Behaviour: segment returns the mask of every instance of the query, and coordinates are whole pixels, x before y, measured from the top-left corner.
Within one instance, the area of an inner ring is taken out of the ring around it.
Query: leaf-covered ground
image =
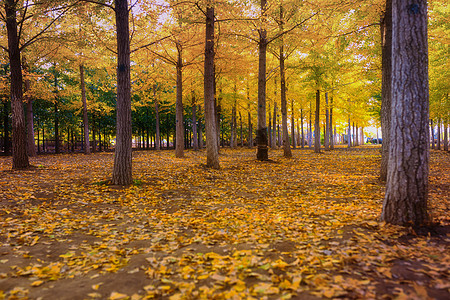
[[[450,161],[448,153],[432,151],[430,171],[430,199],[433,217],[439,226],[417,232],[409,229],[384,225],[378,222],[385,187],[377,180],[380,148],[369,147],[349,150],[343,148],[317,155],[309,150],[294,150],[294,159],[284,160],[281,151],[271,151],[272,162],[255,161],[255,150],[221,150],[221,171],[204,168],[205,152],[187,151],[185,159],[175,159],[172,151],[133,152],[135,185],[125,189],[106,184],[113,162],[113,154],[40,156],[31,160],[35,168],[24,171],[10,171],[11,158],[0,158],[0,299],[208,299],[319,299],[323,298],[376,299],[450,299],[450,256],[449,245]]]

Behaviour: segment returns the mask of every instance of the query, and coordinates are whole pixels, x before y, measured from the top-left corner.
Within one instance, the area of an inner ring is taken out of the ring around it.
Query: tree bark
[[[269,118],[268,127],[268,144],[272,149],[272,134],[273,130],[272,125],[272,118],[270,102],[269,100],[268,107],[268,114]]]
[[[287,120],[287,107],[286,90],[285,67],[284,48],[282,44],[280,47],[280,55],[279,59],[280,69],[280,93],[281,97],[280,99],[281,105],[282,121],[283,143],[283,156],[286,158],[291,158],[292,156],[291,148],[289,138],[289,134]]]
[[[441,120],[442,119],[438,118],[437,123],[437,143],[436,148],[437,150],[441,150]]]
[[[242,115],[240,111],[239,112],[240,129],[240,144],[242,148],[244,146],[243,141],[243,130]]]
[[[300,122],[301,126],[301,148],[304,148],[305,143],[304,130],[304,123],[303,125],[304,119],[303,112],[303,108],[300,110],[301,114]]]
[[[18,1],[12,0],[5,0],[6,23],[8,40],[8,50],[10,64],[11,82],[10,86],[11,98],[12,124],[12,155],[13,153],[12,166],[13,169],[23,169],[29,167],[29,161],[27,153],[27,142],[26,125],[23,107],[23,93],[22,86],[23,82],[19,44],[19,38],[17,30],[17,25],[16,12]]]
[[[330,99],[329,120],[329,134],[330,150],[333,150],[334,148],[334,143],[333,126],[333,97],[332,95]]]
[[[10,153],[10,146],[9,127],[9,112],[8,101],[4,101],[3,104],[3,110],[4,116],[3,120],[4,136],[4,145],[3,150],[6,155],[9,155]]]
[[[117,57],[118,61],[117,70],[117,125],[116,144],[114,160],[114,165],[112,182],[116,185],[130,185],[132,182],[132,135],[131,112],[131,93],[130,70],[130,55],[129,32],[129,13],[127,0],[115,0],[115,11],[117,39]]]
[[[183,110],[183,106],[182,99],[183,95],[182,70],[183,66],[182,57],[182,48],[181,43],[177,42],[176,45],[178,55],[177,60],[176,68],[177,74],[177,81],[176,86],[177,84],[176,103],[176,138],[175,153],[175,157],[180,158],[184,157],[184,133]]]
[[[316,153],[320,153],[320,90],[317,90],[316,93],[316,102],[315,121],[315,130],[314,135],[315,140],[314,145],[314,152]]]
[[[324,147],[326,151],[330,150],[329,141],[330,123],[328,101],[328,92],[325,93],[326,108],[325,106],[326,112],[326,120],[325,124],[324,141]]]
[[[201,122],[201,118],[199,118],[198,121],[198,137],[199,145],[199,149],[203,149],[204,146],[203,141],[203,135]],[[201,112],[201,105],[198,105],[197,111]]]
[[[59,128],[59,118],[58,103],[56,98],[54,106],[54,128],[55,146],[55,153],[58,154],[60,153],[60,147]]]
[[[205,52],[204,75],[204,98],[205,112],[206,134],[207,162],[207,167],[215,169],[219,169],[218,144],[218,138],[217,134],[215,113],[214,106],[214,7],[208,6],[206,14],[206,33]]]
[[[433,121],[434,120],[430,119],[431,136],[431,147],[434,151],[435,147],[435,139],[434,126]]]
[[[249,104],[248,121],[248,147],[251,148],[253,147],[253,127],[251,117],[250,109],[250,105]]]
[[[429,118],[428,52],[427,37],[427,0],[393,0],[392,13],[392,81],[391,125],[390,138],[396,143],[389,143],[389,162],[385,196],[381,218],[384,222],[400,225],[409,225],[420,226],[428,223],[430,219],[428,212],[429,136],[428,122]]]
[[[277,147],[277,123],[278,125],[277,116],[277,103],[275,99],[274,103],[273,117],[273,121],[272,142],[271,148],[276,149]]]
[[[448,151],[449,147],[448,146],[448,119],[445,119],[444,124],[444,150],[447,151]]]
[[[309,128],[308,139],[308,143],[309,149],[312,149],[312,104],[310,100],[309,120]]]
[[[352,135],[351,126],[350,115],[348,118],[348,142],[347,140],[348,144],[348,148],[351,148],[352,146]]]
[[[197,120],[197,107],[196,102],[195,95],[193,92],[192,101],[192,120],[193,138],[193,149],[194,151],[198,151],[199,149],[198,139]]]
[[[380,171],[380,181],[386,181],[387,177],[387,172],[389,157],[390,131],[391,121],[391,92],[392,52],[392,0],[386,0],[385,14],[381,22],[382,68],[382,85],[381,116],[382,146],[381,152],[382,152]]]
[[[257,145],[257,160],[264,161],[268,160],[268,143],[266,121],[266,65],[267,43],[268,45],[267,36],[267,32],[262,26],[259,30],[259,62],[258,85],[258,106],[257,110],[258,114],[258,122],[256,139]],[[261,12],[262,24],[264,24],[265,17],[267,6],[267,0],[261,0]]]
[[[291,100],[291,140],[292,146],[295,150],[296,146],[296,142],[295,129],[295,123],[294,106],[294,102],[295,101]]]
[[[160,119],[159,104],[159,100],[157,97],[157,90],[156,92],[157,87],[156,82],[153,86],[153,94],[155,113],[155,148],[156,150],[160,150],[161,148],[161,143],[160,124]]]
[[[34,126],[33,103],[33,98],[29,95],[31,87],[31,81],[27,78],[25,78],[24,83],[24,90],[25,92],[24,99],[26,103],[27,137],[27,141],[28,147],[27,152],[29,157],[33,157],[36,156],[36,149],[34,133]],[[25,55],[22,58],[22,63],[24,72],[28,72],[28,66],[27,61]]]
[[[79,67],[80,71],[81,93],[83,109],[83,116],[84,138],[84,154],[88,154],[87,155],[91,153],[90,149],[89,136],[89,126],[88,115],[87,106],[86,91],[84,73],[84,65],[82,64],[81,63]]]

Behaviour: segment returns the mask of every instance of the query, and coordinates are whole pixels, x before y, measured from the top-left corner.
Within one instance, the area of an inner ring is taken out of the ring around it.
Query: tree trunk
[[[178,54],[178,58],[176,66],[177,75],[177,79],[176,108],[176,138],[175,153],[175,157],[180,158],[184,157],[184,130],[183,115],[182,90],[183,86],[182,79],[182,70],[183,66],[182,57],[182,49],[181,45],[178,41],[176,44]]]
[[[34,127],[33,104],[33,98],[29,95],[31,86],[31,81],[27,78],[25,78],[24,85],[24,90],[25,92],[24,99],[26,103],[27,137],[27,141],[28,147],[27,152],[29,157],[33,157],[36,156],[36,149],[34,133]],[[28,66],[25,55],[22,58],[23,70],[28,73]]]
[[[154,84],[153,87],[154,109],[155,107],[155,148],[156,150],[160,150],[161,148],[161,142],[160,125],[160,121],[159,102],[156,92],[157,86],[158,85]]]
[[[198,151],[199,149],[198,139],[197,120],[197,107],[196,102],[195,95],[193,92],[192,101],[192,121],[193,139],[193,149],[194,151]]]
[[[268,160],[268,143],[266,121],[266,61],[267,43],[268,45],[267,37],[267,33],[265,28],[261,27],[259,30],[260,39],[259,40],[259,62],[258,85],[258,105],[257,109],[258,115],[257,133],[256,137],[257,147],[257,160],[264,161]],[[262,27],[264,24],[265,17],[267,6],[267,0],[261,0],[261,9]]]
[[[131,112],[131,93],[130,70],[130,55],[129,32],[129,13],[127,0],[115,0],[115,11],[117,39],[117,57],[118,61],[117,72],[117,128],[113,175],[112,182],[116,185],[130,185],[132,182],[132,135]]]
[[[444,150],[447,151],[448,151],[449,147],[448,149],[448,119],[445,119],[444,124]]]
[[[16,12],[18,1],[12,0],[5,0],[6,25],[7,29],[9,56],[11,77],[10,78],[11,82],[10,86],[11,96],[12,126],[12,155],[13,153],[12,166],[13,169],[23,169],[29,167],[29,161],[27,153],[27,142],[26,125],[23,107],[23,94],[22,85],[23,83],[19,44],[19,37],[17,31],[17,25]]]
[[[253,133],[252,123],[250,111],[248,113],[248,147],[251,148],[253,147],[253,137],[252,133]],[[250,104],[249,107],[250,109]]]
[[[236,102],[234,102],[234,104],[232,108],[231,128],[231,135],[230,146],[231,148],[235,148],[236,146],[236,128],[237,124],[236,115]]]
[[[315,121],[315,129],[314,136],[315,134],[314,151],[316,153],[320,153],[320,90],[317,90],[316,93],[316,102]]]
[[[294,118],[295,120],[294,109],[294,103],[292,99],[291,102],[291,140],[292,146],[295,150],[296,146],[296,142],[295,129],[295,125]]]
[[[441,120],[442,119],[438,118],[437,125],[437,143],[436,148],[437,150],[441,150]]]
[[[348,148],[351,148],[352,146],[352,135],[351,126],[350,115],[348,118],[348,142],[347,140],[348,144]]]
[[[286,158],[291,158],[292,156],[291,148],[289,138],[288,126],[287,121],[287,108],[286,89],[285,70],[285,66],[284,49],[282,44],[280,47],[280,55],[279,59],[280,67],[280,91],[281,99],[280,97],[281,103],[282,122],[283,142],[283,156]]]
[[[308,143],[309,149],[312,149],[312,103],[310,102],[309,119],[309,128],[308,139]]]
[[[59,103],[55,102],[54,107],[54,121],[55,147],[55,153],[58,154],[60,153],[59,133],[59,119],[58,104]]]
[[[392,13],[392,107],[390,139],[396,143],[389,143],[389,162],[385,196],[381,218],[384,222],[400,225],[409,225],[420,226],[428,223],[430,219],[428,212],[428,203],[429,145],[429,131],[428,127],[429,113],[428,58],[427,31],[427,0],[393,0]]]
[[[380,171],[380,181],[386,181],[387,177],[387,172],[389,161],[390,128],[391,124],[391,91],[392,53],[392,0],[386,0],[386,10],[381,22],[382,56],[382,83],[381,116],[382,146],[381,152],[382,152]]]
[[[435,147],[435,139],[434,126],[433,121],[434,120],[430,119],[431,136],[431,147],[434,151]]]
[[[334,148],[334,143],[333,126],[333,99],[332,95],[330,101],[329,118],[329,134],[330,150],[333,150]]]
[[[277,121],[277,103],[275,99],[274,103],[273,118],[273,122],[272,141],[271,148],[276,149],[277,147]]]
[[[207,167],[215,169],[219,169],[218,144],[218,140],[214,107],[214,33],[214,8],[210,6],[207,7],[206,20],[206,33],[205,52],[204,75],[204,98],[205,112],[206,134],[207,162]]]
[[[300,122],[301,126],[301,148],[304,148],[305,143],[304,130],[304,126],[303,121],[304,123],[303,109],[300,110],[301,114]]]
[[[4,116],[3,120],[4,136],[4,145],[3,150],[5,155],[9,155],[10,153],[10,147],[9,128],[9,112],[8,101],[4,101],[3,104],[3,108]]]
[[[273,133],[272,135],[273,130],[272,125],[272,118],[271,111],[270,102],[269,100],[268,107],[268,113],[269,118],[268,129],[268,145],[272,148],[272,139]]]
[[[326,108],[325,106],[326,112],[325,128],[324,135],[324,147],[326,151],[330,150],[329,141],[330,123],[328,101],[328,92],[326,92],[325,94]]]
[[[201,122],[201,118],[199,118],[198,121],[198,137],[199,145],[199,149],[203,149],[204,145],[203,144],[203,135]],[[202,106],[198,105],[197,111],[201,111],[201,107]]]
[[[91,153],[90,149],[89,136],[89,128],[88,115],[87,106],[86,91],[85,84],[84,71],[84,67],[81,63],[79,67],[80,71],[81,91],[83,110],[83,116],[84,138],[84,154],[89,154]]]

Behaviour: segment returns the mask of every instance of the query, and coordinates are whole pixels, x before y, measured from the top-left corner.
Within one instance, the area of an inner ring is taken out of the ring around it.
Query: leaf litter
[[[362,147],[349,152],[343,148],[317,155],[307,150],[295,150],[293,159],[283,159],[281,151],[271,151],[275,163],[255,162],[253,150],[221,150],[221,170],[210,170],[203,168],[204,152],[186,151],[186,159],[176,159],[171,151],[133,152],[133,173],[135,184],[127,188],[108,185],[107,175],[112,171],[113,153],[101,153],[90,155],[51,155],[32,158],[32,163],[41,167],[23,171],[10,171],[10,158],[0,158],[0,299],[287,299],[320,299],[335,298],[358,299],[450,299],[449,200],[450,165],[447,153],[432,151],[430,171],[430,204],[437,226],[417,232],[411,229],[383,224],[378,221],[384,192],[383,184],[378,181],[379,149],[374,147]]]

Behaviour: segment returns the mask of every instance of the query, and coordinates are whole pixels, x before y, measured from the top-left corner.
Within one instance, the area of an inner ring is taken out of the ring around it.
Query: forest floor
[[[438,225],[417,232],[412,229],[387,225],[379,222],[385,186],[377,180],[381,148],[368,146],[349,150],[342,148],[316,155],[310,150],[293,150],[293,159],[283,159],[281,150],[270,150],[270,162],[257,162],[254,149],[221,149],[221,170],[205,169],[205,152],[186,151],[184,160],[175,158],[173,151],[137,151],[133,153],[134,185],[126,189],[106,184],[112,171],[113,153],[38,156],[30,160],[34,167],[24,171],[11,171],[11,158],[0,157],[0,299],[308,299],[344,298],[349,299],[450,299],[450,153],[432,151],[430,165],[430,203],[433,219]]]

